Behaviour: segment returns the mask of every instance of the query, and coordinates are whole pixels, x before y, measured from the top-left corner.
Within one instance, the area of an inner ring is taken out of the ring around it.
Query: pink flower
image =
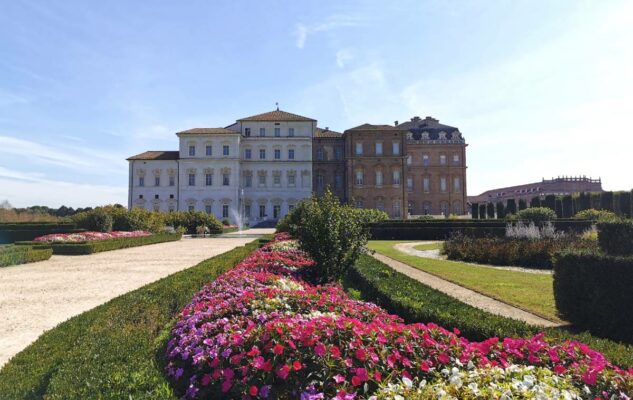
[[[283,365],[282,367],[278,369],[277,373],[278,374],[276,375],[285,380],[288,376],[290,371],[290,369],[287,365]]]
[[[324,344],[322,343],[318,343],[314,348],[315,354],[320,357],[323,357],[326,353],[326,349]]]
[[[339,374],[338,374],[333,377],[333,378],[336,383],[341,383],[346,381],[345,377]]]
[[[284,346],[280,345],[281,344],[276,344],[273,349],[273,353],[277,355],[279,355],[283,354],[284,350]]]

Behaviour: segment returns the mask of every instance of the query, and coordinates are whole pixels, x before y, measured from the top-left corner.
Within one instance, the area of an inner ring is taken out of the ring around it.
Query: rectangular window
[[[259,208],[259,217],[261,218],[265,218],[266,214],[266,209],[265,205],[260,205]]]
[[[244,133],[245,137],[250,137],[251,135],[251,128],[245,128],[245,129]]]
[[[363,171],[356,171],[356,182],[355,180],[356,185],[363,185],[364,180]]]
[[[266,135],[266,129],[264,128],[260,128],[259,131],[259,136],[261,137],[265,137]]]
[[[160,186],[160,177],[155,177],[155,186]]]
[[[266,185],[266,176],[264,175],[259,175],[258,178],[258,183],[260,187]]]
[[[281,136],[281,132],[279,127],[275,127],[274,130],[274,135],[275,137],[279,137]]]
[[[429,192],[430,190],[430,181],[429,177],[424,177],[423,180],[423,191],[425,192]]]
[[[335,156],[336,160],[342,160],[343,158],[343,148],[341,147],[336,147],[335,150]]]
[[[291,186],[295,186],[295,176],[293,175],[289,175],[288,178],[288,185]]]
[[[226,173],[224,174],[223,175],[223,186],[229,186],[230,184],[230,174]]]
[[[188,207],[188,211],[192,212],[192,211],[196,210],[195,209],[193,205],[189,205]]]
[[[139,195],[139,199],[143,199],[143,195],[141,195],[143,194]]]
[[[440,188],[441,192],[446,192],[447,190],[447,184],[446,179],[445,177],[441,177],[440,180]]]
[[[206,148],[206,156],[212,156],[212,147],[211,145],[207,145]]]
[[[319,161],[323,161],[324,157],[323,149],[320,148],[316,150],[316,159]]]
[[[406,162],[407,165],[412,165],[412,157],[411,155],[407,155]]]
[[[322,189],[324,188],[324,177],[322,174],[318,174],[316,177],[317,184],[317,188]]]
[[[281,184],[281,176],[279,175],[274,175],[273,178],[273,184],[276,186],[280,186]]]
[[[170,194],[170,198],[169,196],[170,199],[174,199],[174,194]]]
[[[225,204],[223,205],[222,206],[222,217],[224,218],[228,218],[229,216],[229,205]]]
[[[444,154],[440,155],[440,165],[446,165],[446,155],[442,155]]]
[[[139,185],[140,187],[144,187],[144,177],[139,177]]]
[[[252,176],[250,175],[248,175],[244,177],[244,186],[247,187],[252,187]]]
[[[423,166],[428,167],[429,165],[429,156],[426,154],[424,154],[423,157]]]
[[[394,217],[399,218],[401,215],[401,208],[400,201],[395,200],[393,204],[394,216]]]
[[[259,152],[259,158],[261,159],[265,159],[266,157],[266,150],[264,149],[260,149]]]
[[[223,145],[223,156],[229,156],[229,146],[227,145]]]
[[[188,176],[188,182],[189,186],[195,186],[195,174],[191,173]]]
[[[393,185],[400,185],[400,180],[401,176],[400,171],[393,171]]]
[[[246,218],[250,218],[251,216],[251,205],[248,204],[244,206],[244,215]]]
[[[375,151],[376,155],[382,155],[383,153],[383,147],[381,142],[377,142],[376,144],[375,142]]]
[[[277,160],[281,159],[281,150],[279,149],[275,149],[274,152],[274,158]]]
[[[460,192],[461,190],[461,182],[459,177],[454,177],[453,182],[453,191],[456,192]]]
[[[175,176],[170,176],[169,179],[169,186],[175,186]]]
[[[355,148],[355,154],[358,155],[362,155],[363,153],[363,144],[361,143],[356,143]]]
[[[289,149],[288,152],[288,159],[293,160],[295,157],[295,150],[293,149]]]
[[[413,190],[413,178],[411,177],[407,177],[407,188],[409,192],[412,192]]]
[[[288,132],[288,136],[290,137],[294,137],[294,133],[295,134],[294,128],[289,128]]]
[[[213,175],[209,173],[210,174],[205,174],[205,185],[208,186],[212,186],[213,182]]]
[[[205,205],[205,211],[207,214],[211,214],[212,212],[212,206],[210,205]]]
[[[195,145],[190,145],[189,148],[189,156],[195,156]]]
[[[342,188],[343,184],[342,181],[343,183],[342,175],[340,174],[336,174],[335,177],[335,187],[338,188]]]
[[[458,154],[454,154],[453,157],[453,164],[459,164],[460,160],[460,158]]]
[[[400,155],[400,142],[393,142],[392,145],[392,153],[395,157],[395,155]]]
[[[274,205],[273,208],[273,217],[274,219],[278,219],[280,217],[281,211],[281,206],[279,205]]]
[[[245,159],[251,159],[252,157],[252,153],[251,149],[245,149]]]
[[[157,194],[155,194],[155,199],[159,199],[159,195]]]
[[[382,186],[383,184],[383,175],[382,171],[376,171],[376,186]]]

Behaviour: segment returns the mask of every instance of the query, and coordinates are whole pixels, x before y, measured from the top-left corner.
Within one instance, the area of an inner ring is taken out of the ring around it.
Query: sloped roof
[[[272,111],[239,119],[237,121],[309,121],[316,121],[316,120],[302,116],[277,109],[277,110]]]
[[[458,128],[439,123],[439,121],[431,117],[426,117],[425,119],[421,119],[418,117],[414,117],[409,121],[399,124],[397,128],[408,130],[412,132],[425,131],[431,133],[438,133],[442,131],[447,133],[451,133],[459,129]]]
[[[318,128],[318,126],[315,130],[315,132],[314,136],[317,138],[342,138],[342,133],[326,129]]]
[[[237,131],[225,128],[194,128],[188,130],[182,131],[177,133],[177,135],[182,134],[239,134],[239,131]]]
[[[391,125],[377,125],[365,123],[356,127],[346,130],[346,132],[349,131],[396,131],[405,130]]]
[[[179,160],[179,151],[147,151],[127,158],[127,160]]]

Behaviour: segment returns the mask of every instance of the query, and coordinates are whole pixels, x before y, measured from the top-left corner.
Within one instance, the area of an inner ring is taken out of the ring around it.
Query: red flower
[[[277,355],[279,355],[283,354],[284,348],[285,347],[279,344],[276,344],[273,349],[273,353]]]
[[[249,394],[252,396],[257,396],[257,395],[259,391],[257,386],[253,385],[249,387]]]
[[[298,371],[302,369],[302,363],[299,361],[294,361],[293,363],[293,367],[295,371]]]
[[[360,386],[362,382],[361,383],[361,379],[357,376],[353,376],[351,381],[354,386]]]

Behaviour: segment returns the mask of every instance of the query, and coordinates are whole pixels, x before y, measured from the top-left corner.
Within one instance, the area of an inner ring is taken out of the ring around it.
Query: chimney
[[[329,131],[329,127],[325,127],[325,130],[326,132]]]
[[[414,116],[414,117],[410,119],[412,120],[410,121],[415,122],[420,120],[420,117],[418,116]]]
[[[395,120],[394,122],[394,126],[398,126],[398,120]]]

